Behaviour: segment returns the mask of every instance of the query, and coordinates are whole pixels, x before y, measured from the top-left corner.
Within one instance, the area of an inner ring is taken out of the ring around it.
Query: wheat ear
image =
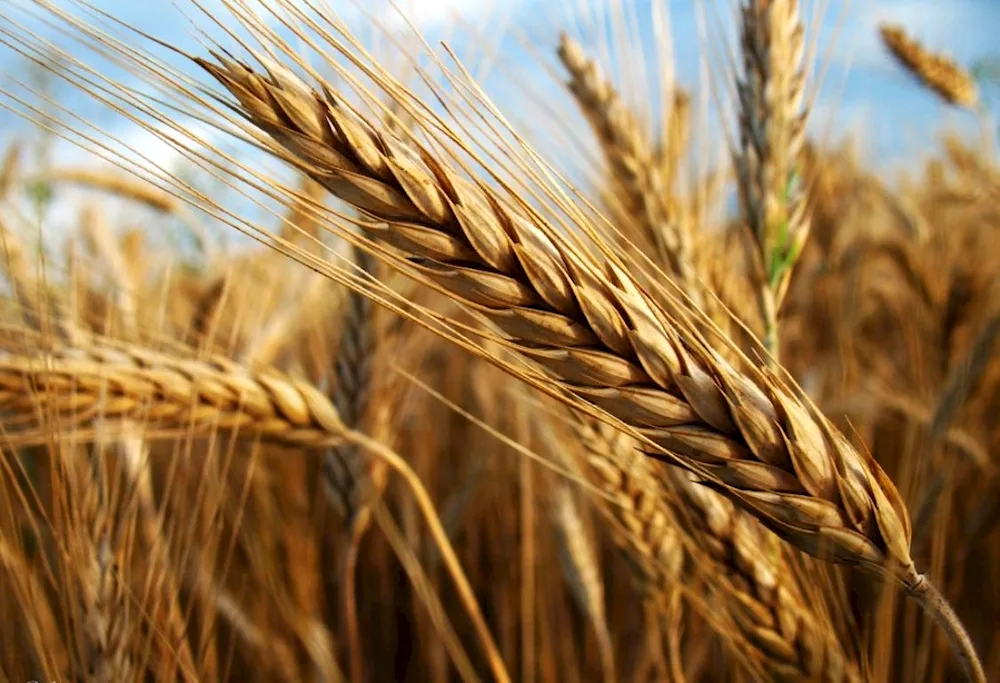
[[[410,255],[438,261],[424,271],[511,336],[521,354],[546,368],[566,389],[623,421],[651,442],[672,452],[679,462],[708,475],[732,497],[761,516],[782,535],[826,558],[859,564],[912,583],[916,574],[907,550],[908,520],[897,492],[875,463],[861,455],[792,387],[771,374],[751,370],[741,375],[699,339],[678,304],[672,316],[637,288],[629,276],[608,262],[603,269],[545,236],[542,219],[525,217],[487,189],[463,182],[425,151],[424,157],[434,174],[414,162],[398,142],[361,126],[336,105],[331,94],[303,94],[228,61],[224,69],[203,63],[238,96],[250,119],[302,156],[302,163],[329,188],[387,224],[365,226]]]
[[[373,320],[373,304],[370,299],[356,292],[350,292],[346,299],[335,363],[336,384],[332,393],[333,401],[345,425],[352,429],[359,427],[367,408],[371,391],[371,374],[375,351],[375,334]],[[349,528],[360,522],[355,520],[356,515],[364,513],[366,496],[371,488],[367,481],[368,461],[353,447],[342,445],[328,450],[323,459],[324,487],[331,502],[345,520]],[[362,272],[369,275],[373,273],[375,262],[371,255],[359,249],[353,249],[357,265]]]
[[[566,392],[605,410],[644,437],[651,456],[664,457],[690,468],[793,545],[824,560],[852,564],[898,581],[911,590],[923,581],[910,556],[910,526],[905,506],[890,479],[870,456],[854,448],[794,386],[773,373],[749,368],[741,374],[703,342],[682,304],[671,298],[656,303],[614,262],[594,263],[564,240],[554,241],[544,218],[511,205],[489,188],[464,181],[425,147],[413,151],[391,136],[377,132],[342,108],[331,91],[318,92],[284,76],[262,75],[244,65],[217,55],[219,65],[195,59],[237,98],[239,110],[318,182],[375,220],[363,228],[421,263],[425,274],[506,333],[521,356],[538,364]],[[972,649],[962,653],[967,662],[979,662]],[[964,633],[960,623],[947,621],[950,631]]]
[[[112,683],[135,680],[135,670],[129,645],[131,634],[129,620],[131,610],[127,599],[125,582],[120,574],[121,550],[118,546],[121,538],[120,522],[109,508],[104,468],[95,464],[98,455],[87,457],[79,450],[67,448],[60,455],[69,488],[76,500],[74,514],[79,516],[70,540],[70,564],[76,573],[83,610],[82,618],[85,649],[85,677],[98,683]],[[174,669],[174,676],[184,680],[193,680],[194,670]]]
[[[735,161],[738,187],[744,216],[749,229],[759,310],[763,321],[765,346],[774,358],[778,357],[778,311],[795,262],[808,234],[808,214],[800,166],[805,134],[806,113],[804,107],[805,72],[804,67],[805,41],[798,0],[746,0],[741,7],[741,47],[743,59],[743,70],[736,83],[739,117],[740,145]]]
[[[567,85],[596,134],[612,171],[614,180],[625,200],[626,208],[657,256],[656,261],[667,266],[671,275],[682,282],[695,303],[700,305],[703,301],[694,272],[691,239],[672,209],[670,180],[664,172],[666,168],[651,152],[653,148],[636,119],[621,100],[613,86],[601,73],[596,63],[587,59],[580,44],[563,34],[557,54],[572,77]]]
[[[246,368],[223,358],[192,359],[104,341],[83,340],[75,347],[52,346],[20,329],[5,329],[3,338],[24,348],[33,339],[37,356],[0,351],[0,410],[10,416],[5,427],[11,434],[22,428],[27,436],[38,438],[38,430],[31,431],[41,414],[58,416],[60,429],[73,429],[81,440],[87,435],[83,427],[99,420],[105,426],[113,422],[142,423],[150,435],[158,431],[189,434],[210,433],[220,430],[236,430],[285,445],[320,449],[344,443],[355,445],[383,462],[402,477],[417,501],[485,652],[493,677],[504,683],[510,679],[462,567],[440,523],[429,494],[408,464],[391,450],[364,435],[347,429],[334,406],[319,389],[300,379],[271,370]]]
[[[945,102],[972,110],[976,108],[979,101],[979,95],[976,83],[970,74],[948,56],[931,52],[924,46],[909,36],[900,25],[882,24],[878,27],[882,42],[899,64],[923,85],[935,93]]]
[[[596,426],[581,422],[576,426],[585,455],[587,479],[615,496],[611,501],[594,500],[613,530],[619,530],[618,544],[639,562],[647,578],[658,586],[658,599],[668,599],[671,586],[677,586],[685,572],[706,578],[718,589],[739,639],[730,644],[756,665],[783,680],[822,680],[848,683],[862,680],[855,666],[822,619],[818,618],[805,602],[774,538],[765,536],[763,528],[717,493],[699,484],[693,475],[675,466],[667,466],[668,485],[664,487],[626,438],[605,436]]]
[[[348,531],[349,546],[345,555],[343,571],[344,617],[350,652],[351,683],[360,683],[363,679],[361,643],[355,600],[355,578],[358,544],[370,517],[370,497],[374,494],[369,469],[376,464],[354,445],[342,444],[326,450],[322,463],[324,489],[341,516]],[[347,296],[341,327],[341,334],[335,362],[336,385],[333,394],[333,400],[345,424],[352,429],[359,428],[369,402],[372,368],[375,352],[375,339],[372,301],[352,290]],[[375,260],[370,254],[356,248],[353,251],[358,268],[365,274],[374,274]]]

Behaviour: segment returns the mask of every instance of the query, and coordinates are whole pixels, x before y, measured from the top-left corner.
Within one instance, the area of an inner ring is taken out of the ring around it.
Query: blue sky
[[[819,29],[819,52],[825,55],[838,22],[839,27],[823,89],[819,94],[811,125],[817,134],[831,129],[834,136],[852,135],[866,142],[862,147],[870,163],[897,166],[902,162],[912,162],[930,151],[937,132],[948,127],[972,128],[971,116],[948,108],[917,86],[888,58],[877,39],[876,28],[882,19],[897,22],[930,47],[949,52],[963,65],[1000,52],[995,38],[1000,31],[1000,0],[852,0],[848,3],[823,0],[832,10],[823,13]],[[525,111],[518,98],[538,99],[529,105],[564,96],[555,81],[539,65],[540,58],[557,67],[551,56],[560,31],[565,30],[592,43],[613,0],[404,0],[400,4],[432,44],[445,39],[472,65],[476,55],[495,47],[495,65],[485,79],[487,92],[518,121],[517,113]],[[699,0],[616,0],[630,5],[644,47],[652,46],[651,1],[665,3],[669,9],[677,80],[688,88],[698,86],[702,49],[696,17]],[[162,39],[201,53],[191,21],[190,0],[90,0],[95,6]],[[60,101],[81,116],[100,122],[113,136],[138,145],[158,159],[171,156],[170,148],[121,118],[99,108],[71,88],[55,91]],[[385,0],[300,0],[330,4],[367,40],[376,36],[364,19],[364,12],[373,12],[399,28],[403,25]],[[0,44],[0,77],[25,78],[25,60]],[[20,135],[27,124],[0,110],[0,144]],[[730,17],[733,0],[703,0],[708,15]],[[54,43],[78,54],[56,30],[39,24],[33,26]],[[56,150],[56,157],[79,161],[80,153],[61,143]],[[472,38],[461,38],[453,17],[457,15],[472,28]],[[34,0],[0,0],[14,14]],[[531,55],[521,44],[527,39],[542,57]],[[68,5],[70,0],[50,0],[57,6]],[[712,34],[717,47],[727,45]],[[809,17],[816,2],[806,4]],[[628,45],[632,54],[643,47]],[[0,80],[6,89],[11,81]],[[206,0],[219,5],[223,0]]]
[[[818,132],[832,116],[838,133],[853,131],[863,134],[881,155],[898,156],[943,125],[963,125],[963,116],[937,103],[934,98],[911,84],[906,76],[886,57],[874,30],[880,20],[889,19],[903,24],[907,30],[933,48],[946,50],[966,65],[1000,50],[995,41],[1000,29],[1000,3],[996,0],[853,0],[842,5],[838,0],[825,0],[832,10],[825,13],[821,30],[821,51],[826,49],[836,23],[841,23],[829,69],[819,100],[814,124]],[[555,45],[558,32],[565,29],[580,36],[580,24],[591,24],[582,31],[586,38],[594,36],[594,17],[611,5],[613,0],[404,0],[399,4],[432,42],[447,38],[459,54],[468,59],[483,42],[503,31],[499,52],[502,72],[494,80],[509,82],[511,72],[539,82],[538,89],[555,88],[550,78],[538,75],[538,63],[518,43],[522,34],[539,46],[540,52]],[[93,0],[94,5],[118,18],[183,47],[198,47],[191,23],[193,13],[185,0]],[[647,45],[652,44],[648,26],[651,1],[668,3],[678,80],[689,86],[697,82],[701,45],[695,16],[698,0],[620,0],[631,4]],[[319,0],[328,3],[357,27],[361,38],[370,38],[356,0]],[[0,72],[24,72],[23,59],[0,45]],[[452,18],[457,15],[480,30],[475,42],[457,38]],[[77,111],[99,117],[103,113],[89,106],[81,96],[70,90],[59,93]],[[395,14],[386,0],[368,0],[360,5],[384,18]],[[703,0],[707,11],[714,16],[728,15],[732,0]],[[0,114],[0,131],[16,125],[9,115]],[[42,29],[57,44],[67,44],[52,31]],[[2,0],[16,6],[30,4],[31,0]],[[496,96],[502,105],[505,91],[501,82]]]

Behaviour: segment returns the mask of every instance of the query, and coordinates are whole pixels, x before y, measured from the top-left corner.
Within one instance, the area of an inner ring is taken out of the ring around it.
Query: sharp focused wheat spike
[[[740,374],[702,341],[677,301],[669,313],[647,297],[627,274],[610,263],[587,263],[585,256],[553,240],[541,217],[525,215],[488,189],[461,179],[429,150],[421,150],[420,161],[399,141],[345,112],[330,89],[308,91],[218,55],[218,64],[196,60],[237,98],[241,112],[328,190],[382,223],[364,226],[376,237],[425,263],[426,274],[457,298],[471,305],[518,344],[521,355],[545,369],[565,390],[620,419],[678,462],[691,468],[793,545],[820,558],[850,564],[897,581],[940,618],[970,666],[981,669],[967,636],[910,557],[910,529],[907,511],[893,484],[870,455],[854,448],[793,385],[768,372]]]
[[[245,115],[302,159],[303,167],[333,192],[389,226],[373,229],[379,238],[414,256],[439,262],[426,271],[454,296],[476,306],[495,325],[509,334],[524,356],[544,367],[569,391],[618,418],[683,463],[710,477],[741,505],[752,510],[783,537],[810,552],[829,559],[854,563],[912,584],[917,576],[908,552],[909,522],[896,490],[873,462],[854,449],[788,384],[769,374],[741,375],[702,343],[679,307],[672,314],[660,308],[611,264],[586,264],[585,257],[547,238],[544,225],[520,213],[487,189],[474,187],[435,162],[436,179],[409,156],[400,142],[371,130],[342,112],[331,93],[305,95],[227,59],[220,66],[199,62],[237,95]]]
[[[944,101],[957,106],[972,109],[976,107],[979,101],[978,87],[971,75],[948,56],[934,53],[909,36],[901,26],[883,23],[878,29],[883,43],[897,61],[922,84],[934,92]]]

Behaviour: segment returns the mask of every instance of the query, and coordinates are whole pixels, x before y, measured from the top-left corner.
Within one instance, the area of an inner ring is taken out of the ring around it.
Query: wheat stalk
[[[87,168],[62,167],[47,170],[29,178],[34,182],[72,184],[102,191],[143,204],[159,212],[170,214],[180,213],[185,206],[180,199],[135,176]]]
[[[60,635],[59,623],[40,576],[43,572],[28,562],[21,547],[12,544],[0,537],[0,565],[5,583],[16,597],[17,604],[22,608],[27,618],[21,628],[28,632],[28,639],[34,646],[34,654],[46,675],[57,678],[70,672],[71,653],[67,649],[67,644]]]
[[[926,580],[917,571],[911,558],[909,518],[897,490],[875,461],[849,444],[791,383],[765,371],[738,372],[701,340],[682,305],[672,300],[657,305],[614,262],[593,263],[562,241],[555,242],[542,217],[512,206],[488,188],[462,180],[428,149],[418,148],[420,162],[398,139],[375,131],[340,107],[331,91],[316,92],[285,76],[262,75],[242,64],[217,55],[219,65],[195,59],[238,99],[239,110],[324,187],[378,222],[363,224],[367,231],[423,263],[425,274],[507,333],[519,353],[544,368],[562,389],[606,411],[643,436],[652,456],[663,454],[693,470],[796,547],[827,561],[848,563],[897,580],[926,605],[931,598]],[[957,650],[974,671],[982,671],[960,624],[937,612],[943,626],[960,641]]]
[[[908,35],[902,27],[890,24],[880,24],[879,31],[882,42],[899,64],[922,84],[948,103],[971,110],[976,108],[979,101],[978,87],[971,75],[948,56],[932,52]]]
[[[611,683],[616,680],[613,645],[604,603],[605,599],[604,583],[596,549],[582,518],[572,491],[566,482],[557,482],[551,495],[552,516],[560,543],[560,557],[573,597],[590,621],[597,639],[604,683]]]

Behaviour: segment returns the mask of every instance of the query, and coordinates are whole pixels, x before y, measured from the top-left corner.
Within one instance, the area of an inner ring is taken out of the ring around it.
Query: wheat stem
[[[961,621],[947,600],[933,584],[924,575],[920,575],[915,585],[911,586],[907,590],[945,632],[968,680],[972,683],[983,683],[987,681],[983,667],[972,642]]]

